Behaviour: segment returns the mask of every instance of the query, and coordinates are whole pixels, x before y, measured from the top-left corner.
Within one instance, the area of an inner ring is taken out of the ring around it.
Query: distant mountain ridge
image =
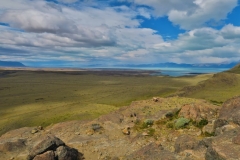
[[[0,66],[3,67],[27,67],[25,65],[19,62],[9,61],[0,61]]]
[[[144,68],[157,68],[155,67],[162,68],[232,68],[238,64],[240,62],[234,62],[230,63],[212,63],[196,64],[189,64],[181,63],[183,64],[171,63],[166,63],[150,64],[139,64],[133,65],[135,64],[118,65],[117,67],[132,67],[141,68],[139,67]]]

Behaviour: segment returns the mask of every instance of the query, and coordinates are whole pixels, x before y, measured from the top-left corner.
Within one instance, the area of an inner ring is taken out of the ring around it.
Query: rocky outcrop
[[[238,144],[239,140],[240,128],[236,129],[234,129],[224,133],[218,136],[212,138],[212,142],[208,147],[205,155],[205,159],[208,160],[227,160],[231,159],[235,160],[239,159],[240,155],[239,149],[240,151],[240,145]]]
[[[219,118],[217,118],[223,121],[227,121],[228,123],[232,122],[236,124],[240,125],[240,96],[238,96],[226,101],[222,106],[222,107],[219,112]],[[217,126],[220,127],[222,126]]]
[[[83,155],[77,151],[83,152],[86,159],[138,159],[140,160],[145,159],[152,160],[154,159],[173,160],[177,159],[182,160],[196,160],[235,159],[240,156],[239,152],[240,148],[240,129],[236,115],[238,115],[238,101],[240,98],[234,98],[224,103],[223,108],[210,104],[203,100],[174,97],[169,98],[159,98],[156,102],[151,99],[147,100],[134,102],[129,106],[123,107],[118,110],[90,121],[72,121],[64,122],[49,126],[45,128],[33,127],[19,129],[8,132],[0,137],[0,159],[35,160],[74,160],[83,159]],[[218,112],[220,108],[221,113],[218,118]],[[231,114],[235,115],[235,119],[231,118]],[[31,133],[35,128],[38,132]]]
[[[216,118],[218,110],[218,108],[217,106],[205,103],[196,103],[194,104],[189,104],[182,106],[180,112],[179,111],[179,116],[182,117],[193,120],[193,121],[200,122],[200,121],[205,119],[209,121],[210,121]]]
[[[66,146],[64,142],[58,138],[52,135],[45,135],[47,136],[39,137],[36,141],[35,139],[36,143],[32,144],[34,145],[29,148],[29,154],[27,159],[30,160],[50,160],[54,159],[61,160],[80,160],[80,155],[77,150]]]

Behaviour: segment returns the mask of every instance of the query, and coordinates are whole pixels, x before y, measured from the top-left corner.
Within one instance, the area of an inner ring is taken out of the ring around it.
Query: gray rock
[[[182,135],[178,137],[175,142],[174,149],[175,147],[175,152],[179,153],[180,152],[184,151],[185,150],[191,150],[197,147],[198,145],[198,141],[192,137],[188,135]]]
[[[237,128],[233,125],[227,124],[229,125],[225,125],[221,127],[216,128],[215,132],[215,136],[222,134],[225,132],[229,131],[235,128]]]
[[[223,126],[228,124],[228,121],[224,119],[218,119],[214,121],[214,127],[215,129]]]
[[[224,120],[226,120],[228,122],[232,122],[236,124],[240,125],[240,96],[238,96],[226,101],[223,105],[219,112],[219,119]]]
[[[55,156],[53,151],[48,151],[44,153],[39,155],[35,156],[33,160],[55,160]]]
[[[30,152],[28,158],[29,160],[33,159],[36,155],[41,154],[49,150],[55,150],[60,146],[65,145],[65,143],[58,138],[52,135],[46,135],[48,136],[40,137],[41,139],[39,142],[32,147],[30,148]]]
[[[213,135],[215,132],[214,124],[210,123],[207,124],[207,125],[203,127],[202,132],[205,134]]]
[[[236,128],[229,131],[227,131],[222,134],[212,138],[212,143],[210,144],[209,145],[205,155],[205,159],[208,160],[231,160],[229,159],[235,160],[239,159],[240,155],[239,149],[240,151],[240,146],[238,143],[237,145],[240,135],[239,137],[240,132],[240,128]]]
[[[58,147],[55,153],[58,159],[59,160],[79,160],[79,154],[77,150],[73,148],[71,148],[67,146],[61,146],[59,147]]]

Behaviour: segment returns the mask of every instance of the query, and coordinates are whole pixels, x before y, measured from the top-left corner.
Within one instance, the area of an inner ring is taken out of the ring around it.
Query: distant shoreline
[[[141,76],[167,76],[174,77],[189,76],[193,76],[212,73],[216,73],[221,72],[227,70],[227,67],[226,69],[212,68],[164,68],[44,68],[38,67],[40,68],[26,67],[0,67],[0,71],[20,71],[41,72],[52,72],[70,74],[86,74],[107,75],[112,75]]]
[[[148,70],[134,69],[108,68],[66,68],[41,68],[17,67],[0,67],[0,72],[3,71],[16,71],[14,72],[21,71],[29,72],[48,73],[58,73],[65,74],[78,75],[85,74],[104,75],[110,75],[135,76],[151,76],[154,74],[160,74],[160,71],[154,70]],[[1,76],[1,72],[0,74]]]

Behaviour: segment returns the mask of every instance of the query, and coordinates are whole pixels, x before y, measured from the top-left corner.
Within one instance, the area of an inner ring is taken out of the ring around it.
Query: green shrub
[[[177,129],[183,128],[187,126],[186,125],[190,122],[190,120],[182,117],[178,119],[177,119],[174,125],[174,128]]]
[[[135,127],[138,128],[143,129],[148,128],[148,127],[153,125],[154,123],[154,121],[149,119],[146,119],[144,122],[140,123],[141,122],[135,123]]]
[[[153,125],[154,121],[150,119],[147,119],[143,122],[147,125],[151,125],[149,126]]]
[[[215,133],[210,133],[206,132],[201,134],[205,137],[211,137],[215,135]]]
[[[149,136],[153,136],[155,132],[155,129],[151,128],[149,128],[148,131]]]
[[[206,125],[208,124],[208,120],[206,119],[202,119],[201,121],[197,122],[193,122],[192,124],[196,127],[200,128],[201,129]]]
[[[162,119],[161,119],[157,121],[156,122],[157,125],[164,125],[165,124],[170,120],[166,118]]]
[[[166,125],[167,128],[174,128],[174,126],[173,122],[167,122]]]

